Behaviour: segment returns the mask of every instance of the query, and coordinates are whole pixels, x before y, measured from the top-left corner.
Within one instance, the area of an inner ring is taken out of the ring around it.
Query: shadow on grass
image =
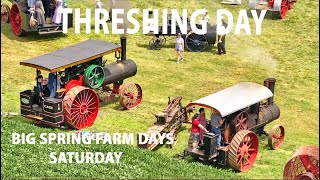
[[[41,35],[37,33],[39,32],[28,32],[24,33],[21,37],[17,37],[17,36],[13,34],[10,24],[6,23],[8,24],[1,24],[1,33],[7,37],[8,39],[15,40],[21,42],[30,42],[34,41],[39,42],[43,42],[67,37],[67,35],[62,33],[53,34],[49,34]]]
[[[230,170],[235,173],[239,173],[238,172],[234,170],[230,167],[227,165],[220,165],[211,161],[203,161],[198,158],[194,158],[189,155],[185,157],[183,158],[185,159],[179,159],[184,161],[185,161],[189,163],[193,163],[195,162],[200,163],[204,165],[208,166],[221,170],[225,170],[229,171]],[[178,155],[174,157],[175,158],[179,160]]]
[[[151,49],[148,43],[142,44],[144,43],[136,43],[137,46],[142,48],[146,48],[147,50],[154,51],[158,51],[162,49],[169,49],[176,50],[174,49],[174,45],[173,43],[169,43],[163,44],[165,45],[160,48],[156,49]],[[208,52],[212,52],[213,49],[217,49],[213,46],[208,45],[204,50],[204,51],[199,52],[195,52],[191,51],[186,48],[184,49],[186,50],[182,52],[186,53],[184,52],[191,53],[195,53]]]
[[[110,100],[112,101],[100,102],[99,107],[100,108],[111,105],[112,104],[118,104],[112,109],[119,111],[125,111],[126,109],[122,107],[119,101],[119,98],[113,98],[115,99]]]

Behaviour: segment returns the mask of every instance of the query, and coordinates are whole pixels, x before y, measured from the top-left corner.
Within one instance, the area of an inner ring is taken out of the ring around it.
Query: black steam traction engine
[[[50,13],[49,17],[47,19],[46,23],[42,26],[38,26],[36,22],[35,25],[29,23],[32,15],[28,10],[28,7],[27,0],[8,0],[12,3],[11,10],[8,4],[1,4],[1,23],[10,23],[12,31],[16,36],[20,36],[25,34],[27,32],[37,32],[41,35],[43,34],[47,34],[62,33],[62,28],[63,24],[55,24],[51,22],[51,19],[54,13]],[[68,13],[68,28],[72,27],[73,21],[73,16],[71,12],[69,15]],[[55,1],[51,0],[50,7],[51,11],[54,12],[56,5]],[[33,15],[34,19],[37,19],[35,14]]]
[[[20,93],[21,115],[34,120],[37,122],[55,126],[59,126],[63,124],[67,124],[76,129],[81,129],[92,125],[97,117],[99,106],[99,101],[111,101],[115,96],[119,96],[120,104],[126,109],[132,109],[138,106],[142,99],[142,89],[138,84],[132,83],[123,84],[124,79],[134,76],[137,71],[137,67],[134,61],[126,58],[126,39],[121,37],[121,46],[108,42],[97,40],[89,40],[34,58],[21,62],[21,65],[32,67],[42,70],[48,71],[55,74],[55,81],[57,84],[57,73],[61,74],[61,89],[57,89],[54,99],[49,97],[48,83],[47,79],[43,81],[44,91],[44,99],[40,98],[37,87],[32,90],[27,90]],[[103,55],[115,52],[116,62],[108,64],[102,59]]]
[[[155,33],[152,31],[145,35],[151,36],[150,35],[154,37],[149,41],[149,45],[150,49],[156,50],[160,50],[165,44],[168,38],[169,37],[173,37],[172,39],[176,37],[178,33],[181,33],[181,37],[185,40],[185,46],[189,51],[194,52],[201,52],[205,50],[208,46],[213,46],[216,42],[216,25],[211,24],[207,23],[207,33],[205,34],[197,34],[192,31],[191,28],[189,18],[187,21],[187,34],[182,34],[179,26],[176,23],[176,34],[170,32],[172,27],[171,24],[171,20],[168,15],[168,20],[167,33],[163,33],[163,26],[159,26],[158,29],[158,33]],[[196,24],[197,28],[201,28],[201,24]],[[152,15],[152,10],[150,13],[149,11],[149,16]]]
[[[263,134],[268,135],[268,144],[273,149],[277,149],[282,145],[284,138],[284,128],[279,125],[275,125],[268,134],[264,130],[265,125],[276,119],[278,119],[280,115],[279,107],[273,102],[273,93],[276,80],[272,78],[269,78],[264,81],[264,86],[250,82],[243,82],[188,104],[187,108],[194,106],[198,106],[210,109],[226,120],[221,127],[222,137],[222,148],[217,149],[216,145],[217,135],[212,133],[204,134],[204,144],[196,151],[192,151],[192,138],[190,134],[189,147],[185,149],[182,158],[185,156],[190,155],[194,158],[209,162],[214,162],[221,165],[228,165],[235,170],[243,172],[249,170],[255,162],[258,152],[258,139],[256,134],[261,135]]]

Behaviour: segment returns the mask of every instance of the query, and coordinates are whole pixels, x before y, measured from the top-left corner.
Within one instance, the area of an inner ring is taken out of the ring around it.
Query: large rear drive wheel
[[[255,161],[258,153],[258,140],[257,136],[254,132],[246,130],[245,130],[238,132],[233,138],[230,145],[228,155],[228,163],[230,167],[237,171],[239,171],[243,172],[248,170],[251,168]]]
[[[91,89],[81,86],[76,86],[69,90],[66,94],[63,100],[64,110],[64,117],[66,122],[74,128],[77,129],[83,129],[83,128],[91,126],[94,122],[98,114],[99,104],[99,99],[96,93]]]
[[[16,36],[20,36],[24,34],[24,30],[22,28],[22,20],[20,12],[21,14],[21,12],[17,4],[13,4],[11,8],[10,15],[10,22],[12,30],[12,31]]]
[[[126,83],[121,87],[120,94],[120,104],[126,109],[133,109],[135,108],[141,103],[142,99],[142,90],[140,86],[138,84],[134,83]]]

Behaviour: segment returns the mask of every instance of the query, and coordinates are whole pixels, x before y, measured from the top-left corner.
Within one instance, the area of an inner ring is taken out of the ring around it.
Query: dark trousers
[[[220,39],[220,37],[222,42],[220,43],[218,43],[217,47],[218,45],[218,54],[225,53],[226,53],[225,46],[225,36],[227,35],[223,35],[222,37],[222,39],[220,35],[218,35],[218,39]]]
[[[50,17],[50,0],[42,0],[43,5],[45,12],[45,18]]]
[[[225,46],[225,42],[223,41],[220,43],[218,43],[218,54],[225,53],[226,53]]]
[[[217,147],[220,147],[221,145],[222,136],[220,127],[212,126],[211,127],[211,132],[213,132],[213,133],[218,135],[217,142]]]

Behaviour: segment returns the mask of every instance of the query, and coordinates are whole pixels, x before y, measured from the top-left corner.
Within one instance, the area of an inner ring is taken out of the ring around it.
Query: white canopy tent
[[[238,5],[242,4],[241,3],[241,0],[224,0],[220,3],[225,4]]]

